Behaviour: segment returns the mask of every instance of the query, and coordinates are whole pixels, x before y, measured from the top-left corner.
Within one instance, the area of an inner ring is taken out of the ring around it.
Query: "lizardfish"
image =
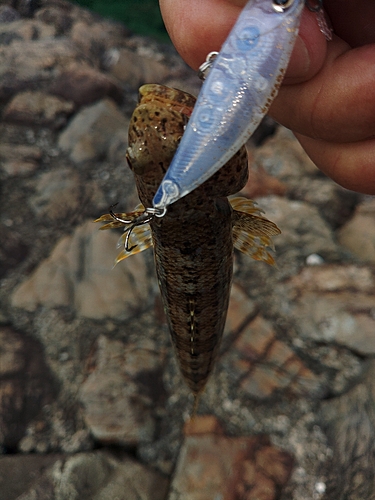
[[[272,247],[271,236],[281,233],[276,225],[262,216],[261,211],[252,201],[245,198],[226,198],[243,188],[248,178],[247,151],[243,146],[217,173],[195,190],[171,206],[163,217],[153,217],[143,207],[149,207],[157,189],[172,159],[194,106],[195,98],[184,92],[158,85],[146,85],[140,88],[140,101],[132,116],[129,127],[129,147],[127,153],[128,163],[135,176],[138,193],[142,204],[133,213],[110,213],[102,216],[96,221],[108,223],[100,228],[105,229],[125,226],[125,233],[120,237],[119,245],[122,249],[117,258],[116,263],[153,245],[158,280],[171,337],[183,377],[196,397],[203,389],[215,361],[226,319],[233,269],[233,251],[234,247],[254,258],[272,265],[274,260],[267,247]]]
[[[167,207],[195,189],[221,168],[245,143],[253,133],[268,110],[279,89],[297,36],[302,9],[306,0],[250,0],[244,8],[213,64],[208,76],[203,85],[192,115],[174,158],[153,199],[153,206],[157,211],[156,215],[163,215]]]

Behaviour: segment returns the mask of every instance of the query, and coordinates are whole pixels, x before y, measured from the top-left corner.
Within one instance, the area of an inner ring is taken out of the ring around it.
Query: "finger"
[[[327,57],[323,68],[315,77],[308,81],[297,85],[284,85],[280,90],[278,95],[271,108],[271,115],[278,121],[287,127],[301,134],[326,141],[341,142],[352,142],[365,139],[375,135],[375,66],[373,62],[375,58],[375,44],[365,46],[350,50],[347,44],[336,37],[333,41],[329,43]]]
[[[196,70],[201,65],[210,51],[219,51],[240,13],[245,0],[188,0],[160,0],[160,5],[165,25],[174,44],[183,59]],[[319,71],[325,56],[326,42],[318,27],[315,14],[311,13],[308,9],[304,9],[299,33],[287,72],[286,79],[289,83],[309,79]]]
[[[315,164],[332,179],[345,188],[367,194],[375,195],[375,139],[344,144],[340,143],[331,143],[296,134],[297,137],[302,146]]]

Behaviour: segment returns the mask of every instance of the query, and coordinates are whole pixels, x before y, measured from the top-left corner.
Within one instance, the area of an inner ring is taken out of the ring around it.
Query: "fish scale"
[[[204,389],[215,362],[226,320],[233,270],[233,250],[235,246],[255,259],[271,264],[275,261],[265,248],[272,245],[271,236],[280,232],[276,225],[261,216],[261,212],[252,201],[243,198],[227,199],[243,188],[248,178],[247,150],[243,147],[215,174],[195,190],[172,205],[163,217],[150,217],[148,229],[145,225],[136,226],[130,237],[131,248],[122,250],[115,263],[153,244],[157,277],[173,345],[183,377],[195,397]],[[140,101],[132,116],[129,127],[129,148],[127,154],[128,163],[134,174],[139,197],[143,205],[131,213],[107,214],[99,218],[99,222],[108,222],[100,229],[106,229],[125,226],[125,230],[135,221],[139,220],[143,207],[148,207],[172,159],[185,128],[186,122],[191,114],[195,99],[189,94],[162,86],[149,84],[140,88]],[[124,245],[124,235],[119,240]]]

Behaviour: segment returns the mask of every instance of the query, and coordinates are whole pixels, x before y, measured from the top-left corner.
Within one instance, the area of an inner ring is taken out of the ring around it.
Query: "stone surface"
[[[121,101],[122,97],[122,92],[121,88],[116,81],[108,75],[102,73],[96,69],[86,65],[73,63],[67,66],[62,72],[59,78],[50,87],[50,92],[62,98],[73,102],[78,106],[87,105],[106,97],[112,98],[117,101]]]
[[[80,389],[80,400],[83,406],[84,418],[95,439],[102,443],[109,443],[121,445],[136,445],[141,441],[151,441],[155,432],[156,421],[153,412],[158,401],[163,395],[162,381],[161,377],[162,369],[163,353],[157,352],[151,342],[143,347],[139,345],[126,347],[121,341],[112,341],[103,336],[98,339],[94,358],[91,362],[91,373]]]
[[[113,233],[99,233],[98,228],[90,221],[77,228],[72,236],[67,236],[58,242],[50,257],[43,261],[30,277],[15,290],[12,297],[12,305],[34,312],[39,305],[49,308],[67,306],[74,307],[80,315],[90,318],[100,319],[108,317],[123,319],[142,309],[142,303],[148,292],[145,277],[146,270],[142,255],[134,256],[131,262],[126,263],[113,269],[113,265],[118,237]]]
[[[36,170],[42,157],[42,152],[39,147],[28,145],[20,145],[17,147],[11,144],[3,143],[0,146],[0,165],[3,172],[12,177],[14,176],[30,174]]]
[[[114,49],[107,53],[107,59],[109,62],[110,73],[122,82],[130,85],[136,89],[141,85],[146,83],[163,82],[170,74],[170,70],[167,65],[162,62],[157,60],[153,57],[141,56],[126,48]]]
[[[260,498],[267,500],[272,500],[278,498],[278,491],[287,481],[291,472],[293,461],[292,457],[286,453],[271,446],[269,440],[264,437],[252,437],[230,438],[213,434],[205,434],[197,436],[187,436],[183,445],[171,487],[170,500],[176,500],[180,498],[195,500],[208,500],[214,498],[222,498],[228,500],[240,498],[248,500],[256,500]]]
[[[236,381],[236,385],[249,396],[256,399],[264,400],[281,391],[285,391],[291,394],[307,394],[311,397],[320,397],[326,392],[324,379],[307,368],[299,357],[288,345],[278,339],[271,323],[260,316],[258,316],[248,323],[233,343],[229,351],[222,359],[222,369],[230,373],[230,377]]]
[[[123,116],[111,100],[105,99],[80,111],[60,135],[58,143],[60,148],[67,153],[73,161],[78,163],[98,159],[104,154],[111,140],[114,133],[122,129],[124,134],[127,134],[128,121]]]
[[[375,199],[370,200],[358,205],[354,215],[338,232],[338,241],[345,247],[361,260],[373,263],[375,262]]]
[[[55,128],[60,128],[65,125],[68,116],[73,112],[74,106],[71,101],[66,101],[60,98],[37,91],[28,91],[19,93],[8,103],[3,112],[3,116],[5,121],[15,122],[25,124],[31,124],[45,126],[51,126]]]
[[[51,68],[61,71],[65,64],[73,58],[73,60],[76,54],[73,45],[66,39],[57,41],[51,38],[29,41],[17,40],[7,46],[0,46],[0,101],[6,100],[10,98],[18,92],[28,90],[40,90],[41,85],[48,85],[54,80],[54,73]]]
[[[293,280],[293,287],[297,298],[292,302],[291,313],[296,320],[299,333],[302,338],[307,338],[326,343],[332,342],[346,347],[362,355],[373,355],[375,351],[375,281],[373,273],[369,269],[356,266],[335,266],[331,265],[306,269]]]

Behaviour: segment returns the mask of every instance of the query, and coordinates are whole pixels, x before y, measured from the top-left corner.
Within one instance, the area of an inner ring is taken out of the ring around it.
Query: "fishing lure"
[[[196,397],[203,389],[215,361],[226,319],[233,269],[233,246],[255,259],[274,264],[274,260],[267,247],[272,247],[271,237],[280,233],[276,225],[262,216],[261,211],[252,201],[244,198],[226,198],[242,189],[247,180],[248,170],[246,148],[242,148],[214,175],[195,190],[172,205],[163,218],[143,209],[150,206],[156,191],[171,162],[194,106],[195,98],[184,92],[158,85],[145,85],[140,88],[140,101],[132,116],[129,127],[129,147],[127,153],[128,163],[135,176],[138,193],[142,204],[132,213],[116,213],[112,210],[96,221],[106,223],[101,229],[125,227],[125,231],[118,242],[122,249],[116,260],[116,263],[153,245],[158,280],[164,307],[172,340],[183,377]]]
[[[165,214],[165,208],[195,189],[223,166],[249,138],[267,112],[279,89],[297,36],[302,9],[306,0],[250,0],[245,6],[221,50],[213,62],[212,67],[199,95],[195,108],[175,156],[153,199],[153,207],[160,210],[159,216]]]

